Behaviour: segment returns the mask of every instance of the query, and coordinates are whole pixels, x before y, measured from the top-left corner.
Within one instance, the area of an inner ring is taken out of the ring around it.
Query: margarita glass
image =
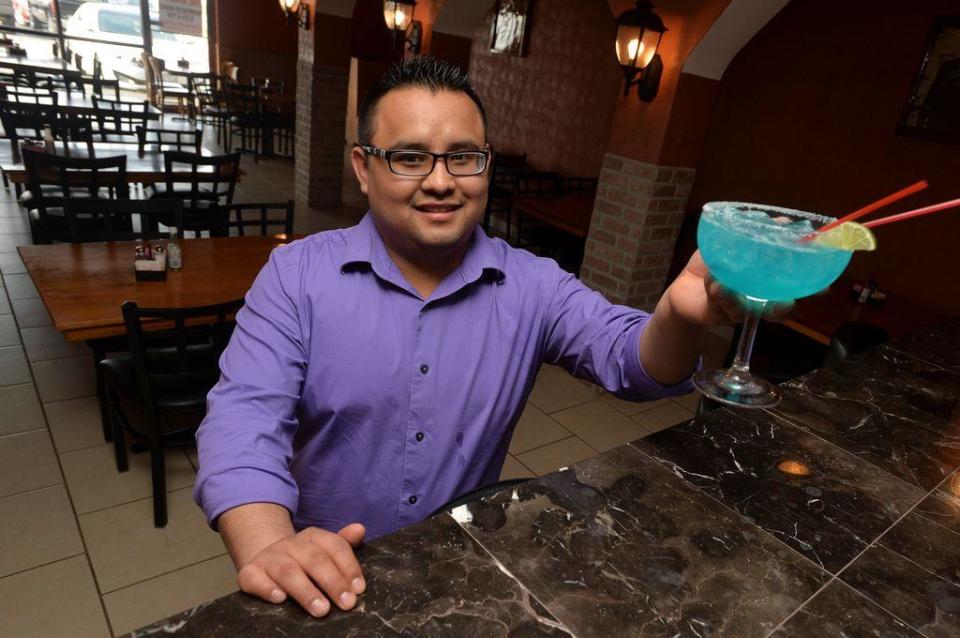
[[[729,405],[758,408],[771,407],[779,403],[781,396],[776,386],[750,373],[749,361],[759,320],[767,302],[787,302],[821,292],[836,280],[850,262],[852,251],[802,239],[836,219],[811,213],[765,205],[729,202],[714,202],[705,204],[698,227],[698,245],[703,259],[713,276],[719,283],[744,297],[747,311],[735,360],[729,370],[703,370],[695,375],[694,384],[707,397]]]

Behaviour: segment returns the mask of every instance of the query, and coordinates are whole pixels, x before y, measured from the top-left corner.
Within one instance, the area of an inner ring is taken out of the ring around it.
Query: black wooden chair
[[[101,99],[110,100],[114,102],[120,102],[121,100],[119,79],[109,80],[95,75],[91,77],[85,76],[80,80],[84,87],[84,91]]]
[[[197,154],[201,153],[203,130],[199,129],[188,130],[174,129],[150,128],[139,126],[136,129],[138,144],[138,152],[140,156],[144,156],[146,147],[150,146],[153,150],[162,151],[172,150],[189,152]]]
[[[234,137],[239,134],[240,140],[239,153],[253,153],[255,162],[259,160],[261,149],[261,138],[264,122],[263,106],[259,86],[227,83],[224,93],[227,109],[228,126],[226,140],[226,149],[234,151]]]
[[[158,186],[154,198],[177,198],[183,200],[184,212],[184,228],[198,234],[206,230],[212,236],[228,236],[227,214],[220,207],[232,204],[239,172],[240,153],[216,156],[203,156],[199,154],[179,151],[164,151],[165,177],[164,184]],[[186,171],[175,171],[177,166],[186,167]]]
[[[98,129],[98,134],[103,141],[107,141],[109,136],[136,136],[138,127],[146,128],[149,118],[149,104],[146,100],[137,102],[133,101],[108,100],[95,95],[92,98]]]
[[[71,243],[126,241],[145,239],[165,239],[169,237],[169,228],[161,228],[162,222],[173,220],[172,227],[177,229],[178,236],[183,239],[183,210],[182,201],[174,199],[135,200],[131,199],[115,200],[93,199],[66,199],[64,203],[64,210]]]
[[[211,72],[203,73],[199,72],[189,73],[188,80],[188,87],[192,97],[192,101],[189,108],[189,116],[191,120],[195,120],[201,115],[202,111],[203,105],[211,100],[215,91],[219,90],[222,83],[222,77],[215,73]]]
[[[234,325],[233,317],[244,301],[240,299],[211,306],[183,308],[140,308],[135,302],[129,301],[121,305],[131,352],[105,358],[100,362],[107,384],[107,394],[117,470],[121,472],[129,470],[125,435],[131,438],[131,452],[150,452],[155,527],[164,527],[167,522],[165,463],[164,450],[169,447],[186,447],[193,444],[195,432],[206,412],[206,395],[220,377],[218,361],[231,336]]]
[[[51,243],[55,241],[70,242],[70,235],[63,209],[63,202],[70,198],[84,198],[125,199],[129,197],[129,188],[126,176],[126,156],[99,158],[67,157],[48,153],[24,150],[23,155],[30,198],[22,197],[20,201],[28,207],[32,238],[35,244]]]
[[[518,219],[518,244],[539,254],[554,259],[562,268],[579,276],[580,267],[584,256],[585,239],[564,232],[548,224],[539,221],[530,223],[524,226],[522,220]],[[559,176],[557,184],[548,191],[556,194],[546,196],[574,196],[595,197],[598,186],[598,178]]]
[[[513,198],[516,193],[520,176],[526,166],[526,154],[518,155],[501,154],[497,153],[494,157],[491,173],[487,204],[483,224],[484,230],[489,234],[491,230],[491,222],[494,217],[500,217],[505,220],[507,241],[511,238],[512,226]]]
[[[248,228],[254,228],[259,230],[259,234],[264,235],[271,233],[283,233],[289,235],[293,233],[295,206],[293,199],[283,203],[239,203],[221,207],[221,210],[226,211],[229,219],[228,225],[231,230],[235,229],[238,236],[245,236]]]
[[[46,88],[35,88],[14,84],[6,84],[0,83],[0,99],[13,102],[32,104],[42,104],[46,105],[57,106],[60,95]]]
[[[524,171],[519,176],[517,186],[517,195],[521,197],[558,197],[562,195],[562,189],[563,179],[558,172],[550,171]],[[517,213],[517,246],[528,249],[538,254],[544,254],[547,235],[551,236],[549,228],[544,223],[525,220],[521,211]]]
[[[217,130],[217,143],[225,145],[226,131],[227,125],[230,115],[225,92],[223,88],[226,81],[223,75],[214,75],[208,91],[205,84],[201,84],[197,89],[198,111],[198,120],[202,125],[210,124]]]

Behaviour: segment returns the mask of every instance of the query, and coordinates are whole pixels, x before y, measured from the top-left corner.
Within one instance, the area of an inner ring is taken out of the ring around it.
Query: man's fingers
[[[362,542],[365,535],[365,528],[362,524],[354,523],[343,527],[338,533],[339,535],[343,537],[354,547],[358,547]]]
[[[308,576],[300,562],[292,557],[288,556],[284,559],[272,563],[268,568],[268,576],[278,583],[282,589],[290,594],[307,612],[316,617],[326,616],[330,609],[330,603],[321,591]]]
[[[344,610],[350,610],[356,603],[356,595],[350,582],[340,570],[338,565],[333,559],[328,550],[312,541],[307,543],[300,543],[290,552],[306,573],[329,598],[332,603]]]
[[[743,304],[737,295],[714,280],[710,277],[705,282],[708,294],[712,297],[726,316],[728,322],[738,323],[743,320],[744,314]]]
[[[345,537],[340,534],[332,534],[319,531],[308,538],[327,553],[342,575],[351,590],[357,594],[362,593],[365,589],[366,584],[358,561],[351,545]]]
[[[241,569],[237,575],[237,583],[242,591],[273,603],[281,603],[286,599],[287,595],[277,583],[267,575],[265,571],[259,566],[254,564],[249,564]]]

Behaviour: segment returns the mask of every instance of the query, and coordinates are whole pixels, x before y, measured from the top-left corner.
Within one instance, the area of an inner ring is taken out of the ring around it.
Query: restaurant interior
[[[0,634],[8,636],[119,636],[237,591],[236,569],[219,534],[209,528],[191,493],[199,464],[193,439],[225,340],[219,338],[270,251],[297,236],[353,226],[368,209],[348,159],[357,137],[357,104],[392,62],[421,54],[452,60],[466,69],[487,110],[493,157],[484,230],[514,246],[551,259],[615,303],[651,311],[694,253],[703,204],[718,201],[761,202],[840,217],[921,181],[921,187],[883,213],[917,210],[960,198],[960,4],[955,0],[656,0],[243,0],[0,0],[0,171]],[[875,228],[876,250],[857,252],[830,290],[801,300],[783,323],[760,323],[750,369],[774,383],[797,384],[825,366],[842,364],[960,317],[960,280],[956,266],[960,211],[946,210]],[[663,449],[714,408],[697,393],[640,403],[622,400],[557,366],[544,364],[513,434],[501,480],[534,479],[637,447],[664,464],[670,479],[700,475]],[[845,567],[819,563],[830,577],[799,598],[797,607],[831,583],[904,627],[881,635],[960,636],[960,394],[960,329],[954,328],[930,364],[942,395],[916,395],[909,401],[940,419],[921,437],[937,461],[936,479],[892,470],[853,435],[817,434],[823,446],[923,491],[944,490],[937,566],[900,550],[928,580],[910,589],[894,578],[872,590],[842,577]],[[182,374],[192,412],[165,405],[144,367],[156,322],[179,332],[218,312],[208,326],[213,349]],[[575,625],[590,609],[551,606],[544,606],[569,635],[655,635],[611,625]],[[729,365],[737,353],[740,327],[712,327],[703,356],[705,368]],[[749,629],[715,635],[822,635],[792,610]],[[898,609],[889,601],[901,594],[937,620]],[[862,540],[864,547],[893,547],[873,542],[887,527]],[[737,501],[728,514],[753,521]],[[698,490],[723,503],[727,501],[692,479]],[[775,473],[782,455],[757,471]],[[789,533],[769,537],[794,548]],[[867,373],[845,382],[870,386]],[[820,393],[834,400],[839,382]]]

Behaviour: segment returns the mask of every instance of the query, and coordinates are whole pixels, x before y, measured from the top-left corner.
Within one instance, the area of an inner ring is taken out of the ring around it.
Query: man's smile
[[[451,213],[458,210],[462,207],[462,204],[456,203],[435,203],[431,204],[420,204],[414,205],[414,208],[420,212],[424,213],[441,214]]]

